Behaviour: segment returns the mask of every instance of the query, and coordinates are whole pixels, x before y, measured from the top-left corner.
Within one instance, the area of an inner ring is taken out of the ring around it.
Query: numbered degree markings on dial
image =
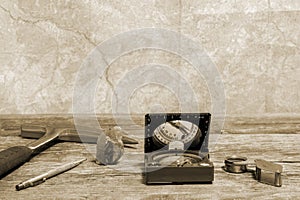
[[[191,142],[197,136],[201,136],[201,132],[199,128],[194,124],[190,122],[182,120],[175,120],[167,122],[166,122],[157,127],[154,131],[154,136],[156,140],[164,144],[168,144],[173,141],[180,141],[186,144],[187,143]]]

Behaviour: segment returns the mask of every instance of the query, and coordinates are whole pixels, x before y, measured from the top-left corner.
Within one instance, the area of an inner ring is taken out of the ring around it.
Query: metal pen
[[[45,173],[30,179],[26,181],[19,183],[21,184],[16,185],[16,190],[20,190],[25,189],[29,187],[32,187],[44,182],[48,179],[59,174],[69,170],[77,166],[87,159],[85,158],[74,162],[68,163],[51,170]]]

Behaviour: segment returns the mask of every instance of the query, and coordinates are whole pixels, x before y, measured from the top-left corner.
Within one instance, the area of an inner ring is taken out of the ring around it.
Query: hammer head
[[[99,134],[98,132],[94,132],[92,131],[87,134],[79,136],[76,130],[75,129],[65,128],[60,134],[57,139],[57,140],[66,142],[70,142],[91,143],[97,143],[97,141]],[[22,125],[21,130],[21,132],[20,136],[26,138],[31,138],[38,139],[43,136],[46,132],[47,131],[47,127],[28,125]],[[119,128],[116,129],[118,129],[122,136],[121,138],[124,144],[138,144],[138,141],[134,139],[127,136],[126,133]],[[109,129],[104,132],[110,133]]]
[[[27,137],[30,138],[36,138],[38,134],[39,136],[45,134],[47,130],[46,129],[45,127],[35,126],[22,125],[21,128],[21,136],[27,138]]]

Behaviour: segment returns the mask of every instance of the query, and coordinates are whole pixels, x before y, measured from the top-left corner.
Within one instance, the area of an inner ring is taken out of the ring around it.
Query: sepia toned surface
[[[228,116],[266,115],[271,114],[291,116],[300,112],[299,96],[300,74],[299,62],[300,54],[299,48],[300,28],[300,6],[298,1],[267,0],[235,1],[200,1],[192,0],[182,1],[178,0],[124,1],[53,1],[31,0],[27,1],[6,1],[0,2],[0,20],[1,24],[0,35],[0,114],[7,114],[72,113],[72,99],[77,73],[83,61],[98,44],[126,31],[148,27],[168,29],[181,33],[199,44],[207,53],[218,69],[223,80],[226,94],[226,111]],[[146,49],[118,56],[108,67],[104,75],[100,77],[95,95],[95,113],[112,113],[113,91],[120,79],[130,75],[130,71],[152,63],[169,66],[177,72],[178,90],[172,91],[154,84],[139,86],[132,92],[129,104],[129,112],[135,113],[160,112],[165,111],[172,112],[181,111],[177,94],[184,89],[181,85],[182,81],[188,82],[199,102],[199,112],[211,111],[211,102],[209,92],[203,76],[195,71],[194,67],[179,56],[162,50],[150,50]],[[180,102],[185,105],[190,102]]]
[[[300,0],[204,0],[155,0],[107,1],[93,0],[89,1],[1,0],[0,5],[0,151],[15,145],[24,145],[33,140],[18,137],[20,124],[29,123],[59,127],[73,127],[73,95],[76,79],[84,61],[99,44],[125,32],[137,29],[150,28],[160,28],[175,31],[189,38],[205,51],[217,68],[223,80],[226,98],[226,116],[225,125],[216,142],[211,149],[211,159],[215,165],[215,182],[211,185],[178,185],[144,186],[142,173],[130,173],[95,164],[95,157],[86,150],[95,148],[96,144],[62,143],[56,144],[35,157],[12,173],[0,180],[0,199],[67,199],[234,199],[299,199],[299,177],[300,89],[300,50]],[[115,125],[123,125],[140,142],[137,148],[127,148],[121,162],[125,164],[125,169],[131,169],[133,162],[135,167],[143,165],[143,114],[151,112],[185,112],[181,106],[191,106],[195,99],[186,99],[183,103],[178,96],[186,91],[185,82],[191,88],[195,95],[199,107],[192,112],[212,112],[211,91],[203,74],[199,73],[191,63],[180,56],[162,49],[141,49],[118,56],[113,62],[108,64],[105,72],[97,77],[97,86],[94,92],[95,98],[94,113],[112,113],[117,105],[113,104],[115,89],[127,82],[131,81],[135,89],[130,91],[130,100],[127,105],[129,113],[141,115],[133,116],[133,121],[121,121],[102,115],[99,120],[101,127],[109,127]],[[226,173],[222,169],[224,157],[236,154],[246,156],[252,161],[256,159],[265,159],[271,161],[284,161],[283,186],[278,188],[258,183],[250,174],[234,175]],[[40,174],[64,163],[77,160],[86,156],[88,160],[76,168],[51,179],[40,185],[19,192],[15,191],[15,185],[27,179]],[[156,83],[138,84],[133,77],[138,74],[143,78],[148,77],[144,68],[162,66],[171,71],[163,70],[155,75],[160,78],[164,72],[175,86],[174,90]],[[120,49],[125,48],[117,43],[112,48]],[[87,83],[91,77],[86,77]]]
[[[143,140],[144,130],[124,122],[124,126],[129,126],[131,136],[139,141],[139,145],[131,145],[136,148],[126,148],[123,156],[117,166],[101,166],[95,163],[95,154],[88,152],[87,148],[91,149],[96,148],[96,144],[85,144],[65,142],[55,144],[33,158],[28,162],[0,180],[0,199],[7,199],[48,199],[298,199],[300,191],[299,173],[300,151],[298,143],[300,135],[286,132],[274,134],[261,134],[253,132],[248,134],[221,134],[214,148],[210,148],[210,158],[215,168],[214,182],[210,184],[159,185],[148,186],[144,184],[143,177],[140,172],[143,165]],[[251,173],[239,174],[229,174],[222,169],[225,157],[234,155],[246,156],[251,164],[256,159],[264,159],[270,161],[275,161],[283,166],[282,181],[282,187],[275,187],[257,182]],[[0,140],[5,142],[0,143],[0,151],[12,146],[29,144],[32,140],[19,137],[19,123],[50,125],[57,127],[69,127],[72,123],[70,117],[63,116],[57,117],[37,116],[11,116],[1,119]],[[40,185],[19,191],[14,190],[16,184],[43,173],[62,164],[78,160],[84,157],[88,160],[73,169],[50,179]],[[114,126],[111,117],[104,116],[100,121],[103,127],[109,127]],[[242,123],[237,120],[236,124]],[[283,125],[285,120],[281,119]],[[243,127],[244,131],[248,129]]]

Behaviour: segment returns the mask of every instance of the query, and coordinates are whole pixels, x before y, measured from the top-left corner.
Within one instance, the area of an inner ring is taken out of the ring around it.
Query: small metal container
[[[261,159],[257,159],[256,161],[255,159],[256,167],[256,178],[259,182],[271,185],[278,187],[281,187],[282,185],[281,172],[282,174],[283,168],[281,165],[266,161]]]

